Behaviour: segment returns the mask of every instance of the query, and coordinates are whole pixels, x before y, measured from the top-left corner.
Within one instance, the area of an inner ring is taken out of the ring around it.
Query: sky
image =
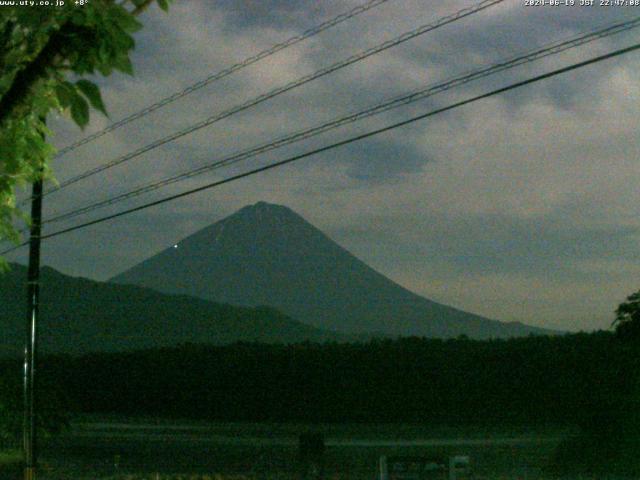
[[[637,131],[640,108],[640,53],[632,53],[496,96],[329,152],[166,204],[45,241],[42,262],[70,275],[105,280],[248,204],[263,201],[289,206],[356,256],[401,285],[430,299],[494,319],[573,331],[610,328],[616,306],[640,287],[640,136]],[[599,27],[640,15],[640,7],[595,6],[526,6],[524,0],[510,0],[445,26],[303,86],[46,197],[45,218],[199,166],[260,143],[362,109],[399,95]],[[153,6],[141,18],[145,28],[136,34],[135,77],[118,74],[93,79],[101,86],[109,118],[93,112],[90,126],[83,133],[64,115],[50,119],[54,144],[60,148],[221,70],[358,5],[363,0],[175,0],[168,15]],[[179,100],[54,161],[56,179],[62,181],[247,100],[415,28],[477,3],[473,1],[392,0]],[[73,220],[47,225],[48,232],[182,191],[407,118],[511,83],[632,44],[640,39],[640,28],[489,77],[277,151],[202,175]],[[8,256],[8,260],[25,261],[25,249]]]

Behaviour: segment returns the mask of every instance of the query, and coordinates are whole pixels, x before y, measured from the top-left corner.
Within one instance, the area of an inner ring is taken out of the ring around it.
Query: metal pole
[[[37,330],[39,307],[40,242],[41,232],[43,180],[39,178],[33,184],[32,194],[28,273],[27,284],[28,295],[26,333],[24,356],[24,381],[23,385],[24,403],[23,434],[24,464],[24,480],[35,480],[36,476],[37,455],[36,444],[37,437],[35,413],[36,409],[35,381],[36,365]]]

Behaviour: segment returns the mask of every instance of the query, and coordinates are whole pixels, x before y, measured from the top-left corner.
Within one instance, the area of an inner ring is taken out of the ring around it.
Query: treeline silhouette
[[[270,422],[408,423],[426,425],[508,427],[579,427],[578,433],[562,441],[549,467],[554,474],[604,472],[640,475],[637,447],[640,436],[640,351],[638,338],[602,331],[561,336],[535,336],[505,340],[476,341],[464,338],[446,340],[411,338],[392,340],[374,340],[367,343],[302,343],[286,345],[243,343],[220,346],[187,344],[172,348],[151,349],[124,353],[97,353],[85,355],[44,355],[39,360],[39,424],[44,431],[55,432],[77,413],[165,417],[219,421]],[[18,445],[21,415],[20,386],[21,363],[18,358],[0,360],[0,445]]]
[[[231,421],[322,422],[366,422],[455,423],[591,425],[599,422],[606,425],[623,414],[634,394],[639,362],[637,349],[608,332],[554,336],[536,336],[505,340],[478,341],[462,338],[451,340],[412,338],[373,341],[357,344],[314,344],[272,345],[253,343],[238,343],[226,346],[186,345],[125,353],[99,353],[80,356],[46,356],[41,359],[39,372],[45,384],[63,394],[70,410],[75,412],[176,417]],[[7,372],[10,365],[5,361],[2,370]]]

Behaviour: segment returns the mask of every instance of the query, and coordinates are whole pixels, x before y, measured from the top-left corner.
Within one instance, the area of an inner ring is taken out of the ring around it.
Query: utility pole
[[[24,406],[23,431],[24,469],[24,480],[35,480],[36,476],[37,456],[36,443],[37,437],[35,411],[36,413],[36,387],[35,382],[36,376],[37,330],[39,313],[40,249],[41,233],[43,184],[42,175],[33,182],[32,194],[28,273],[27,284],[28,295],[27,304],[27,315],[24,357],[24,380],[23,384]]]

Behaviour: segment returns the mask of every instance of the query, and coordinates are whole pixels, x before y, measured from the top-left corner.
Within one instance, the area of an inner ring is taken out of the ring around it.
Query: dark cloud
[[[221,0],[216,3],[216,8],[225,12],[227,22],[224,27],[226,30],[237,28],[248,30],[257,27],[266,27],[278,29],[297,29],[304,30],[313,26],[328,13],[329,9],[324,3],[311,0],[274,0],[270,1],[254,0]]]
[[[400,175],[404,175],[419,172],[429,160],[428,156],[416,149],[414,145],[403,144],[400,137],[393,140],[375,139],[355,144],[340,152],[341,157],[350,159],[347,174],[356,180],[367,183],[386,182],[392,181]]]

